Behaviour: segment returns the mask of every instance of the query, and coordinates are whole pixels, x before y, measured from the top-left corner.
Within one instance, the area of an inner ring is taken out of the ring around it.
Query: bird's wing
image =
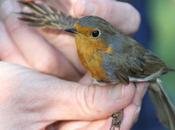
[[[120,72],[131,80],[131,81],[136,81],[137,78],[138,79],[140,79],[141,82],[144,79],[148,81],[153,80],[154,80],[160,76],[162,74],[168,72],[168,68],[163,61],[152,53],[151,51],[147,50],[140,45],[139,43],[127,36],[122,36],[124,37],[121,45],[122,45],[121,49],[115,52],[117,53],[115,57],[116,57],[116,68],[118,68],[116,72],[117,75],[121,75]],[[132,80],[131,79],[132,77]],[[140,81],[138,80],[137,81]]]
[[[35,3],[36,2],[31,2],[19,1],[20,4],[29,8],[30,10],[31,8],[31,12],[19,12],[19,19],[25,22],[31,26],[39,27],[43,28],[47,27],[57,29],[64,29],[72,27],[77,20],[77,19],[74,18],[70,16],[68,16],[61,12],[58,12],[53,8],[47,5]]]

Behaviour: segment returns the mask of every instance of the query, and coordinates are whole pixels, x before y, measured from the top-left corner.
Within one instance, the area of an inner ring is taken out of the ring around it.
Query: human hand
[[[134,96],[136,90],[135,86],[131,83],[128,85],[106,86],[102,87],[95,85],[88,86],[86,85],[81,85],[78,83],[62,80],[55,77],[44,74],[38,72],[21,66],[16,64],[8,63],[0,61],[0,82],[1,86],[0,90],[0,129],[5,130],[38,130],[45,129],[49,125],[57,121],[57,126],[58,130],[73,130],[77,129],[90,130],[90,129],[97,130],[109,129],[110,125],[110,120],[109,115],[111,115],[114,111],[118,111],[125,107],[130,103]],[[90,82],[89,78],[85,78],[80,81],[86,83]],[[141,84],[140,87],[145,87],[145,84]],[[124,120],[126,124],[126,122],[128,117]]]
[[[2,48],[1,54],[2,53],[5,55],[1,55],[1,59],[3,60],[17,62],[21,64],[25,65],[46,73],[55,75],[62,78],[61,74],[67,74],[65,77],[69,74],[68,70],[69,66],[71,71],[75,69],[76,70],[73,66],[76,66],[76,68],[81,68],[76,57],[75,49],[72,49],[73,46],[70,41],[74,39],[69,36],[65,37],[67,36],[65,34],[61,34],[62,38],[67,37],[63,39],[69,44],[62,44],[63,42],[55,49],[52,48],[49,43],[42,39],[40,35],[39,35],[31,29],[27,28],[26,26],[22,24],[18,21],[12,21],[17,19],[12,15],[8,15],[10,16],[5,20],[4,24],[5,23],[11,39],[7,40],[9,36],[4,39],[4,35],[3,37],[4,43],[9,43],[7,44],[3,44],[6,46],[3,46],[7,48]],[[128,111],[125,117],[128,117],[124,120],[128,122],[127,123],[123,123],[123,128],[127,128],[131,127],[132,122],[134,121],[136,116],[132,116],[136,109],[137,108],[139,108],[144,91],[139,90],[142,92],[137,92],[135,100],[133,100],[134,105],[131,103],[126,110]],[[73,124],[71,123],[75,124],[79,123],[78,127],[82,123],[88,123],[88,127],[90,123],[96,126],[95,124],[102,124],[98,122],[65,122],[64,122],[60,129],[64,129],[66,126],[66,129],[71,126]],[[66,62],[61,62],[60,58],[66,61],[67,61],[65,57],[69,58],[67,57],[71,54],[71,55],[72,60],[69,60],[73,63],[68,65],[68,67],[65,67],[64,64],[60,65],[60,63],[64,63]],[[55,56],[55,50],[56,49],[56,53],[57,52],[63,50],[67,50],[67,53],[63,51],[64,56],[66,57],[62,56],[59,52],[58,56],[59,57]],[[79,69],[78,72],[74,71],[77,76],[79,72],[83,73],[83,69]],[[39,51],[35,52],[35,53],[30,51],[36,49],[34,48],[42,49]],[[8,10],[9,6],[5,8],[6,13],[8,14]],[[60,72],[60,67],[63,66],[61,70],[65,70],[65,72]],[[9,57],[9,55],[4,54],[6,52],[11,52]],[[136,99],[139,100],[138,107],[136,102],[135,101]],[[72,45],[67,48],[65,48],[65,45]],[[15,46],[18,51],[14,51]],[[138,87],[138,89],[142,89],[144,87]],[[71,52],[69,55],[70,50],[73,50],[72,54]],[[56,40],[55,44],[56,43],[61,40]],[[127,120],[131,119],[129,117],[134,118],[129,121]],[[54,59],[50,61],[46,59]],[[44,52],[39,54],[38,52]],[[107,120],[103,120],[104,123]],[[61,47],[60,46],[62,45],[62,49],[60,49]],[[136,103],[136,108],[135,108],[134,109],[135,105]],[[16,44],[13,43],[14,40]],[[21,43],[25,43],[26,44],[21,44]],[[15,54],[15,56],[13,55],[11,54]],[[132,114],[129,116],[127,115]],[[8,49],[11,48],[10,50]],[[22,53],[23,55],[20,54]],[[58,60],[59,62],[56,61]],[[115,111],[117,110],[116,108]]]

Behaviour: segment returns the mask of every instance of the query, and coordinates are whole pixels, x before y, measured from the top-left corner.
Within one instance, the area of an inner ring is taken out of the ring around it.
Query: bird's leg
[[[115,130],[115,128],[119,128],[120,130],[120,126],[122,122],[123,118],[123,110],[119,111],[121,112],[116,112],[112,114],[112,121],[110,130]]]

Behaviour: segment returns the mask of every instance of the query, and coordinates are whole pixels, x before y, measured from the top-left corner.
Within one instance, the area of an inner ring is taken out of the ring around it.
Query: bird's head
[[[97,49],[103,48],[104,49],[108,48],[108,44],[111,43],[112,37],[116,35],[117,31],[116,30],[110,23],[99,17],[95,16],[87,16],[82,18],[81,18],[74,24],[73,28],[66,29],[65,31],[71,33],[75,35],[76,39],[76,43],[79,44],[84,44],[83,46],[89,45]]]
[[[110,36],[110,37],[115,34],[116,34],[116,31],[112,25],[103,19],[99,17],[95,16],[88,16],[81,18],[74,24],[73,28],[65,29],[66,32],[72,33],[76,35],[76,36],[85,37],[92,39],[100,39],[105,40],[105,39],[109,34]]]

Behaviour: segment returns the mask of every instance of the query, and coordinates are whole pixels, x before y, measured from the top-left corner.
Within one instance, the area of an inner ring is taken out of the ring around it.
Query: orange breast
[[[97,80],[107,80],[107,75],[103,67],[103,62],[104,62],[102,54],[100,51],[105,51],[107,52],[111,50],[104,45],[105,44],[100,44],[101,41],[93,40],[88,38],[84,36],[76,36],[76,41],[78,54],[81,62],[86,69],[91,73],[92,77],[96,79]],[[77,34],[80,35],[82,34]]]

